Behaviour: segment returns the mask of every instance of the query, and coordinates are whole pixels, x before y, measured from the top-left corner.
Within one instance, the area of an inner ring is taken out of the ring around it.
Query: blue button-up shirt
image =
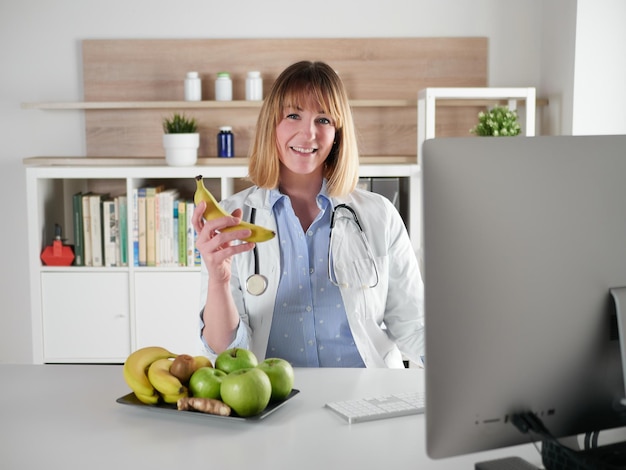
[[[365,367],[354,342],[339,289],[328,280],[328,253],[332,204],[326,193],[325,183],[316,199],[320,212],[308,230],[304,232],[288,197],[277,190],[271,190],[270,200],[277,223],[281,257],[281,274],[275,304],[266,357],[282,357],[296,367]]]

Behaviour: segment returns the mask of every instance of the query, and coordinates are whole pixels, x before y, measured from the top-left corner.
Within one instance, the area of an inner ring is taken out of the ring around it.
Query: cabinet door
[[[130,338],[128,274],[124,272],[78,272],[74,273],[62,272],[42,272],[41,277],[44,362],[92,362],[96,363],[123,362],[130,352]]]
[[[137,348],[156,345],[164,347],[175,353],[196,355],[200,352],[199,325],[200,273],[196,271],[192,272],[144,272],[135,272],[135,335]]]

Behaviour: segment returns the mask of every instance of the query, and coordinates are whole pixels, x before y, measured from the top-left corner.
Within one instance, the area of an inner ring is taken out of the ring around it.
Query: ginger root
[[[193,410],[215,415],[228,416],[231,414],[231,408],[220,400],[198,397],[182,397],[177,402],[177,406],[178,410]]]

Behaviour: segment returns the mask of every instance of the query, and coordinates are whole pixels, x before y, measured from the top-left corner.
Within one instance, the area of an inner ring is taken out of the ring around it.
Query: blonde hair
[[[267,189],[278,188],[280,164],[276,135],[276,126],[283,117],[284,107],[304,104],[307,98],[312,96],[322,107],[334,121],[336,130],[334,144],[325,162],[323,175],[327,180],[327,188],[330,196],[343,196],[353,191],[358,181],[359,155],[352,115],[346,91],[340,78],[330,66],[322,62],[301,61],[291,65],[282,72],[274,83],[261,108],[256,127],[256,134],[250,151],[249,178],[255,185]]]

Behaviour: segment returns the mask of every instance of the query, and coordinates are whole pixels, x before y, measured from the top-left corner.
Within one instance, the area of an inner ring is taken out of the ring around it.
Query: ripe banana
[[[197,206],[202,201],[206,201],[206,208],[203,215],[205,220],[209,220],[225,216],[230,216],[219,205],[217,201],[204,185],[202,174],[196,177],[196,190],[194,194],[194,202]],[[275,232],[260,226],[243,221],[241,221],[238,225],[225,228],[222,230],[225,232],[242,229],[248,229],[252,231],[251,236],[242,240],[249,242],[261,242],[270,240],[275,236]]]
[[[144,395],[139,394],[135,392],[135,395],[142,403],[150,405],[155,405],[159,402],[160,395],[156,393],[155,394],[150,396]]]
[[[153,362],[159,359],[176,357],[176,355],[164,348],[156,346],[151,346],[138,349],[130,354],[126,360],[123,367],[123,373],[125,381],[141,402],[148,404],[155,404],[159,397],[147,376],[147,369]]]
[[[195,368],[196,370],[202,367],[213,367],[213,365],[211,361],[208,357],[200,355],[201,356],[194,356]]]
[[[163,399],[166,403],[176,403],[177,399],[188,395],[187,388],[183,386],[179,379],[170,373],[170,369],[172,362],[169,358],[165,358],[155,360],[149,367],[147,376],[150,382],[155,389],[162,395]]]

